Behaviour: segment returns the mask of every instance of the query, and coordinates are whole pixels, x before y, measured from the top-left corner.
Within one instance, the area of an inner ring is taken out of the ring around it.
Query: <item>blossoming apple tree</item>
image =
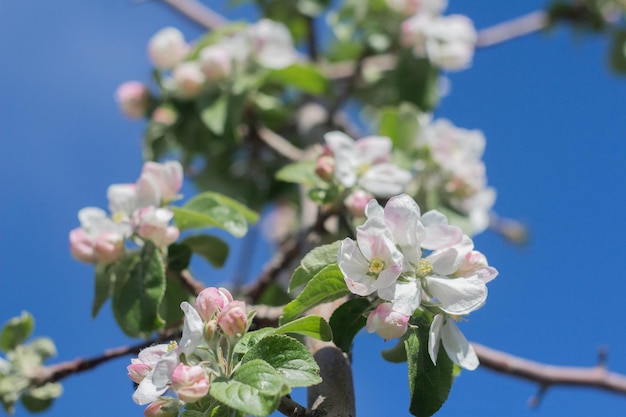
[[[464,319],[487,302],[488,283],[499,275],[471,238],[490,228],[514,242],[525,239],[523,229],[514,222],[500,222],[493,209],[497,193],[488,183],[482,156],[486,141],[481,131],[464,129],[431,114],[446,91],[444,73],[469,69],[476,45],[505,41],[508,33],[493,32],[481,38],[468,16],[446,15],[446,0],[346,0],[332,7],[324,0],[277,0],[256,2],[263,17],[255,23],[230,22],[190,1],[168,0],[169,4],[211,29],[204,37],[188,41],[177,28],[166,27],[149,39],[147,49],[154,68],[151,80],[128,81],[115,94],[123,115],[146,122],[144,141],[145,162],[134,182],[112,185],[107,189],[108,208],[90,207],[79,209],[77,227],[69,232],[70,255],[94,268],[93,317],[109,301],[121,332],[145,341],[90,362],[43,366],[56,350],[50,338],[29,339],[34,320],[27,312],[8,321],[0,336],[0,402],[10,414],[19,400],[30,412],[45,410],[61,393],[60,379],[120,355],[131,355],[126,372],[137,388],[131,396],[147,416],[266,416],[277,410],[288,416],[355,416],[350,359],[353,339],[361,329],[396,343],[382,355],[391,362],[407,362],[411,414],[431,416],[444,404],[456,375],[484,366],[497,367],[489,350],[472,346],[463,335]],[[279,246],[275,256],[259,275],[258,281],[247,287],[207,288],[191,273],[190,262],[196,256],[220,268],[228,255],[228,244],[210,232],[216,228],[241,238],[259,218],[258,211],[269,206],[268,235]],[[604,0],[556,3],[549,11],[526,19],[529,32],[562,20],[614,37],[613,68],[626,71],[626,37],[621,27],[624,2]],[[334,37],[322,46],[316,36],[315,21],[324,16]],[[345,110],[348,101],[368,116],[367,133],[361,134],[352,121],[355,110]],[[288,394],[297,387],[308,387],[308,406],[297,404]],[[200,190],[196,196],[180,195],[185,177]],[[624,380],[616,376],[604,386],[626,392]],[[555,382],[538,372],[529,378],[548,385]]]

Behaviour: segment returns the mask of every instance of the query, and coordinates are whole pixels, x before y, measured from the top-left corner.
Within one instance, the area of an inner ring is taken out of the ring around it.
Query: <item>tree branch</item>
[[[546,28],[549,23],[549,17],[547,12],[543,11],[536,11],[526,15],[489,27],[478,32],[476,47],[481,48],[492,46],[520,37],[534,33]]]
[[[228,20],[197,0],[163,0],[163,2],[171,7],[197,24],[207,29],[213,30],[227,23]]]

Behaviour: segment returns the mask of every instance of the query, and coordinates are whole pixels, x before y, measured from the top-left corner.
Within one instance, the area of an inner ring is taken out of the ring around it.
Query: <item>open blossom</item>
[[[166,247],[177,240],[180,233],[178,228],[174,226],[170,226],[169,223],[172,219],[174,215],[172,211],[164,208],[156,208],[151,206],[139,210],[136,214],[135,219],[135,224],[138,225],[137,233],[142,239],[153,242],[158,248]]]
[[[456,71],[464,69],[470,66],[473,57],[477,35],[471,20],[465,16],[461,15],[438,16],[434,17],[424,14],[416,14],[402,23],[402,41],[405,46],[412,47],[415,55],[427,57],[437,66],[445,70]]]
[[[180,197],[179,193],[183,182],[183,169],[181,164],[177,161],[171,161],[160,163],[149,161],[144,164],[142,171],[141,177],[150,177],[155,182],[160,193],[161,200],[160,203],[167,204]]]
[[[123,254],[124,248],[123,243],[125,238],[130,235],[130,229],[124,225],[116,223],[110,219],[104,211],[98,208],[92,207],[88,207],[80,210],[78,215],[81,226],[71,231],[69,236],[71,253],[74,258],[80,261],[88,263],[100,263],[107,264],[115,261]]]
[[[251,42],[251,50],[257,62],[265,68],[278,69],[286,68],[295,62],[297,58],[297,54],[293,44],[293,40],[289,31],[285,25],[268,19],[262,19],[248,28],[247,33]]]
[[[130,118],[141,118],[145,116],[150,102],[150,94],[146,85],[137,81],[127,81],[120,85],[116,90],[115,97],[124,115]]]
[[[169,388],[167,384],[156,384],[153,379],[156,367],[166,358],[171,360],[171,346],[167,344],[161,344],[141,350],[137,359],[131,359],[131,364],[127,368],[129,376],[134,382],[139,383],[133,395],[134,402],[140,405],[147,404],[155,400]]]
[[[173,390],[175,391],[180,399],[186,402],[194,402],[199,400],[208,394],[209,388],[209,382],[205,374],[204,369],[200,366],[187,366],[181,363],[179,363],[173,372],[171,382]]]
[[[392,143],[389,138],[376,136],[366,137],[355,141],[347,135],[338,131],[334,131],[325,134],[324,138],[335,160],[334,167],[334,176],[337,181],[347,188],[353,187],[357,184],[365,190],[377,196],[388,197],[401,193],[412,178],[411,173],[396,166],[389,162],[391,158]]]
[[[390,303],[383,303],[370,313],[367,319],[366,328],[369,333],[375,332],[385,340],[389,340],[393,338],[398,338],[405,334],[407,330],[409,320],[409,316],[404,315],[393,310]]]
[[[148,44],[148,53],[151,60],[155,67],[165,70],[171,69],[177,64],[184,60],[188,53],[189,47],[184,38],[183,34],[177,29],[173,27],[167,27],[153,35]]]

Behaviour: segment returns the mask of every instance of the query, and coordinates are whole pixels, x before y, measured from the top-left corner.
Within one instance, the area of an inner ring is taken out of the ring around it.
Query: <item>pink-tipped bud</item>
[[[356,218],[361,218],[365,216],[365,209],[370,200],[371,200],[375,197],[373,195],[363,190],[354,190],[344,201],[344,203],[349,212]]]
[[[209,388],[209,382],[202,367],[198,366],[187,366],[182,363],[179,363],[172,373],[171,386],[177,394],[180,399],[186,402],[194,402],[199,400],[208,394]]]
[[[151,98],[149,90],[143,83],[136,81],[129,81],[120,85],[116,90],[115,97],[121,110],[124,115],[130,118],[141,118],[145,116],[148,107],[149,107]]]
[[[71,231],[69,235],[70,245],[70,250],[71,254],[76,260],[87,263],[95,263],[94,248],[94,242],[87,234],[84,229],[79,227]]]
[[[116,233],[105,232],[99,235],[95,240],[94,255],[96,262],[104,264],[108,264],[114,262],[120,258],[124,251],[123,240],[123,236]]]
[[[193,61],[191,62],[184,62],[177,65],[174,69],[172,73],[176,90],[175,91],[178,96],[182,98],[187,98],[189,99],[198,96],[206,80],[204,73],[202,71],[198,62]]]
[[[316,160],[315,173],[322,179],[327,181],[332,179],[334,174],[335,168],[335,158],[331,156],[327,155],[323,155]]]
[[[219,81],[228,77],[229,77],[232,71],[232,57],[224,47],[219,45],[212,45],[201,50],[199,57],[200,64],[203,72],[207,79],[211,81]]]
[[[388,340],[400,337],[406,333],[408,325],[409,317],[394,311],[392,309],[391,303],[383,303],[370,313],[367,320],[366,328],[369,333],[375,332],[385,340]]]
[[[174,417],[178,415],[180,406],[178,400],[171,398],[159,398],[151,403],[144,411],[144,417]]]
[[[139,225],[138,234],[141,238],[153,242],[158,248],[164,248],[177,240],[180,233],[177,227],[169,225],[169,221],[173,218],[173,212],[167,209],[150,206],[140,210],[137,215],[136,221]]]
[[[171,27],[167,27],[154,34],[148,43],[148,53],[151,60],[156,68],[168,70],[173,68],[177,64],[183,61],[188,54],[189,48],[182,33],[178,29]]]
[[[197,297],[194,307],[205,322],[209,321],[230,302],[233,302],[233,298],[229,291],[224,288],[209,287],[201,291]]]
[[[138,359],[134,358],[131,360],[131,364],[127,366],[128,375],[130,379],[134,382],[138,384],[144,379],[151,369],[152,368]]]
[[[233,301],[226,305],[223,310],[219,313],[217,321],[219,326],[223,332],[229,339],[233,339],[241,337],[247,329],[247,317],[245,303],[241,301]]]
[[[153,112],[151,116],[153,122],[158,123],[165,126],[171,126],[175,124],[178,119],[178,113],[171,107],[165,106],[161,106],[156,108]]]

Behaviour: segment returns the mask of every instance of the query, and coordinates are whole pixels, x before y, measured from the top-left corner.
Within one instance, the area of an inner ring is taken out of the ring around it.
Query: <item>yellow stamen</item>
[[[424,277],[430,273],[431,273],[433,268],[431,262],[427,260],[420,260],[416,272],[419,277]]]
[[[383,259],[375,257],[371,259],[369,268],[369,272],[374,274],[378,274],[384,270],[385,268],[385,263]]]

